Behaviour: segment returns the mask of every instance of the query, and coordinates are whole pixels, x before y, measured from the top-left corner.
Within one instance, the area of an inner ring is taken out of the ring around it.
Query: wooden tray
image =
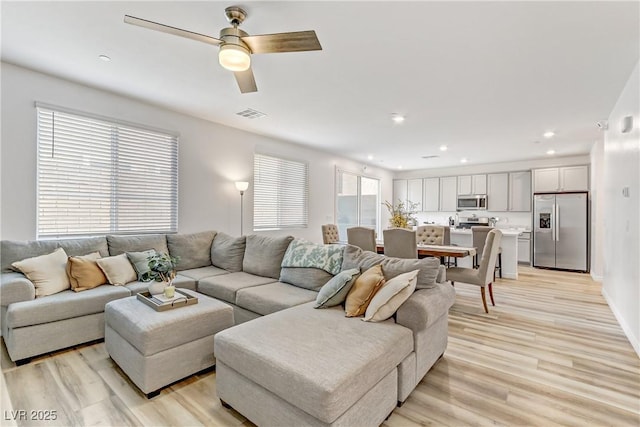
[[[159,299],[152,296],[148,291],[139,293],[137,293],[137,299],[141,301],[155,310],[161,312],[198,303],[198,298],[176,289],[175,294],[176,298],[172,301],[164,302]]]

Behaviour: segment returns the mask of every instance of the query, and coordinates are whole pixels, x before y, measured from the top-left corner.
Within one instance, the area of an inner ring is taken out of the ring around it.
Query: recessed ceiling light
[[[447,151],[448,147],[445,145],[441,145],[439,149],[441,150],[439,151]]]
[[[462,163],[467,163],[468,161],[468,159],[467,158],[463,158],[459,161]]]
[[[402,167],[404,166],[400,165],[399,164],[398,169],[402,170],[404,168]]]
[[[541,142],[538,140],[533,141],[534,144],[538,144]]]
[[[555,150],[551,149],[550,151],[549,149],[546,153],[546,154],[551,155],[555,154]]]
[[[374,156],[371,154],[370,153],[367,157],[368,160],[373,160]]]
[[[404,116],[397,113],[393,113],[391,117],[392,121],[397,124],[404,122],[405,118]]]
[[[554,136],[556,134],[552,131],[548,131],[543,134],[543,136],[546,138],[550,138]]]
[[[110,62],[111,60],[111,58],[109,56],[105,55],[99,55],[98,58],[103,61],[106,62]]]

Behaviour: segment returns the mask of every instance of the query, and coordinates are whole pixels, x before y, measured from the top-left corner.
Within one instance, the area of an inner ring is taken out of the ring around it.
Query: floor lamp
[[[239,182],[235,182],[235,186],[238,191],[240,191],[241,201],[241,232],[241,237],[243,234],[243,200],[244,192],[248,189],[249,183],[250,182],[246,182],[238,181]]]

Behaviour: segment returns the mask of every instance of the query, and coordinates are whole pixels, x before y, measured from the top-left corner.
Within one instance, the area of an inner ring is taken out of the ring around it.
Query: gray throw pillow
[[[436,281],[439,271],[440,262],[438,258],[433,257],[429,257],[421,259],[405,259],[390,257],[384,257],[381,266],[386,280],[389,280],[401,274],[415,270],[419,270],[417,280],[416,289],[423,289],[436,287]]]
[[[211,263],[215,266],[231,272],[238,272],[242,271],[246,244],[246,237],[243,236],[235,238],[224,233],[219,232],[214,238],[211,248]]]
[[[310,290],[317,291],[321,288],[330,280],[335,276],[321,269],[309,267],[283,267],[280,271],[280,276],[279,281]]]
[[[153,249],[137,252],[126,252],[127,257],[131,263],[138,277],[138,281],[144,281],[143,276],[150,271],[148,264],[148,258],[157,252]]]
[[[280,276],[281,265],[286,251],[293,238],[292,236],[276,237],[272,237],[256,235],[249,235],[246,239],[246,248],[242,268],[244,272],[260,276],[278,279]]]
[[[343,263],[341,269],[342,271],[355,268],[359,268],[361,271],[365,271],[374,266],[381,263],[384,257],[383,255],[380,255],[370,251],[364,251],[359,247],[352,245],[346,245],[344,250],[343,259]]]
[[[341,304],[344,302],[354,282],[360,274],[360,270],[356,268],[354,269],[344,270],[335,276],[321,288],[317,296],[314,308],[327,308]]]
[[[171,256],[180,258],[177,265],[177,270],[184,270],[210,266],[211,264],[211,249],[212,243],[217,231],[206,231],[202,232],[189,234],[169,234],[166,236],[168,249]]]

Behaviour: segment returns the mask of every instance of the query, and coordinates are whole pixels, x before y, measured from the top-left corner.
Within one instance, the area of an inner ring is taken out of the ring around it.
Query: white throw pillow
[[[387,281],[382,287],[374,296],[366,310],[364,320],[375,322],[383,321],[391,317],[397,310],[413,293],[416,287],[418,270],[413,271],[401,274]]]
[[[63,248],[58,248],[52,253],[19,261],[13,263],[12,266],[21,272],[34,284],[36,298],[54,294],[69,289],[70,285],[69,279],[66,272],[67,259],[67,255]]]
[[[103,272],[111,285],[124,285],[127,283],[133,282],[138,279],[137,274],[130,262],[125,252],[119,255],[103,258],[96,260],[97,265]]]

